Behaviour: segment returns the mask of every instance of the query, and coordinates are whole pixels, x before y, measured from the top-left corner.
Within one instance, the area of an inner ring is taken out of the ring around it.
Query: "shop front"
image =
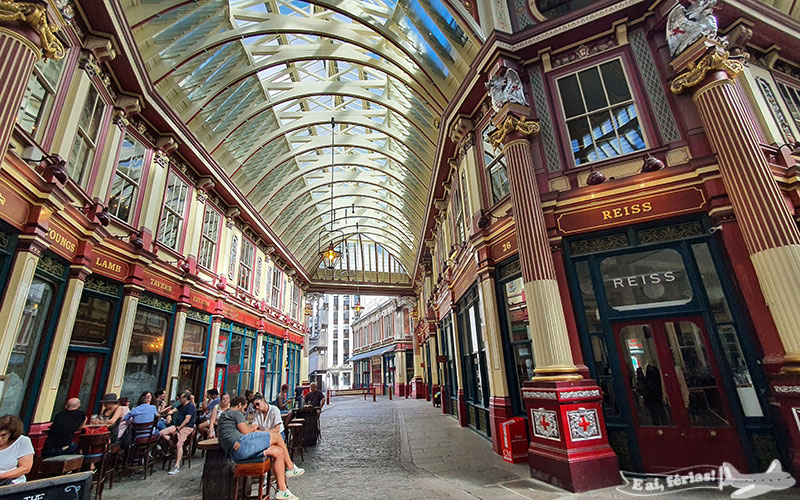
[[[513,258],[497,266],[496,276],[499,314],[505,370],[508,383],[509,393],[514,416],[526,416],[521,397],[522,384],[533,379],[534,361],[530,337],[528,316],[523,285],[520,262],[518,258]]]
[[[764,396],[766,388],[752,326],[736,290],[720,240],[710,234],[707,220],[691,219],[664,225],[635,226],[570,240],[566,248],[570,283],[584,356],[592,376],[602,388],[604,409],[610,441],[624,469],[657,472],[701,464],[718,464],[725,460],[743,469],[762,470],[761,465],[779,455]]]
[[[204,386],[205,374],[207,367],[207,358],[206,353],[209,349],[210,336],[212,324],[212,315],[195,309],[190,309],[187,313],[178,377],[178,385],[180,389],[188,388],[192,390],[193,394],[199,395],[205,392]]]
[[[300,361],[302,349],[300,345],[289,341],[285,341],[284,346],[286,350],[286,379],[290,389],[290,394],[298,386],[300,385]]]
[[[106,381],[117,330],[122,303],[123,289],[122,283],[93,273],[86,278],[77,312],[63,369],[53,409],[53,414],[58,413],[69,398],[77,397],[81,402],[81,410],[88,414],[97,413],[102,381]]]
[[[125,366],[122,388],[119,396],[134,401],[145,391],[154,391],[166,388],[170,398],[175,397],[176,387],[167,387],[168,354],[170,350],[175,321],[176,303],[148,292],[143,292],[139,299],[134,322],[128,354]]]
[[[464,423],[474,429],[490,437],[491,433],[489,423],[489,391],[486,360],[486,347],[483,334],[478,289],[477,285],[473,285],[456,304],[461,366],[464,389],[465,414]]]
[[[62,303],[69,271],[69,264],[54,254],[46,252],[39,258],[28,293],[19,327],[15,334],[15,338],[3,382],[5,387],[0,407],[0,415],[12,414],[20,416],[27,427],[31,421],[35,404],[38,398],[42,378]]]
[[[383,390],[382,394],[387,394],[391,391],[393,391],[395,378],[395,354],[392,350],[382,356],[383,373],[384,375],[382,388]]]
[[[218,377],[222,367],[224,380],[220,385],[231,397],[242,394],[247,390],[253,390],[254,351],[256,335],[256,330],[223,319],[220,329],[219,343],[217,351],[217,371]]]
[[[283,344],[280,338],[269,335],[265,335],[262,344],[262,352],[261,356],[262,364],[262,392],[267,400],[271,402],[276,400],[282,384],[281,373],[281,367]]]
[[[453,324],[451,314],[447,314],[440,323],[440,333],[439,337],[442,345],[442,365],[443,387],[442,405],[443,411],[456,418],[458,417],[458,392],[459,388],[456,367],[458,360],[458,356],[456,352]]]

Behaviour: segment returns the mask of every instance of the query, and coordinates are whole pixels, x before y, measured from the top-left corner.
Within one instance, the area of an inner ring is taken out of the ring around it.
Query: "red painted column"
[[[782,360],[776,360],[769,375],[774,396],[792,442],[789,446],[793,451],[791,468],[795,475],[800,474],[800,331],[800,295],[797,288],[800,281],[800,233],[759,143],[757,132],[749,116],[748,109],[733,79],[745,69],[740,61],[729,59],[729,54],[714,42],[702,39],[671,62],[672,68],[681,73],[672,81],[671,90],[677,94],[693,88],[693,99],[701,115],[710,143],[718,158],[719,169],[751,263],[770,314],[774,322],[784,353]],[[768,350],[774,350],[774,339],[770,328],[758,328],[757,335]]]
[[[490,137],[496,146],[502,144],[506,159],[514,218],[535,363],[534,378],[524,384],[522,395],[528,415],[530,443],[528,451],[531,476],[571,491],[586,491],[620,483],[617,457],[609,445],[601,407],[602,393],[595,381],[583,378],[573,360],[571,343],[539,193],[529,137],[538,133],[538,123],[526,121],[532,110],[515,104],[506,104],[492,120],[498,128]]]
[[[54,37],[53,32],[47,21],[47,3],[38,1],[20,2],[12,2],[3,5],[4,17],[16,19],[12,21],[0,21],[0,96],[0,157],[4,157],[33,67],[40,57],[63,58],[64,50],[60,42]]]

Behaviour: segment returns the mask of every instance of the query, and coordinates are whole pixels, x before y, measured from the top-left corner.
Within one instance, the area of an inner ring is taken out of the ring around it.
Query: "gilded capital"
[[[670,88],[673,93],[678,94],[701,83],[710,71],[722,70],[726,72],[729,78],[734,79],[744,70],[744,63],[738,60],[729,58],[729,52],[715,46],[697,61],[688,65],[687,69],[673,80]]]
[[[62,44],[54,34],[57,28],[49,25],[47,18],[47,10],[46,3],[30,2],[18,2],[10,0],[0,0],[0,22],[9,23],[22,23],[27,25],[39,35],[42,52],[45,58],[56,59],[60,59],[65,55],[65,50]]]
[[[518,133],[523,136],[529,136],[538,134],[540,130],[540,126],[538,122],[532,121],[526,121],[525,117],[519,118],[509,113],[498,129],[490,134],[490,139],[494,148],[500,147],[509,135],[513,133]]]

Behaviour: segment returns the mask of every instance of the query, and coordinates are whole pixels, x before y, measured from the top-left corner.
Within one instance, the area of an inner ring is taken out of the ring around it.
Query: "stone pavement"
[[[630,499],[635,498],[610,488],[580,495],[572,494],[530,478],[527,464],[508,464],[492,451],[490,441],[468,428],[460,428],[456,420],[431,407],[428,401],[380,398],[375,403],[356,397],[337,397],[324,409],[321,420],[322,438],[318,445],[307,449],[304,462],[298,461],[306,470],[306,475],[289,481],[290,490],[303,500],[488,499],[499,500],[542,499]],[[145,482],[140,477],[123,480],[104,492],[105,500],[128,499],[200,499],[200,480],[203,460],[197,456],[191,469],[186,468],[172,478],[160,470]],[[729,498],[733,488],[721,490],[698,490],[646,498],[706,500]],[[798,489],[764,495],[758,498],[779,499],[798,498]]]

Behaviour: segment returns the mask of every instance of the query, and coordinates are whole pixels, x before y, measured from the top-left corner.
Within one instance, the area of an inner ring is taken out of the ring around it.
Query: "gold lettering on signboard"
[[[172,286],[168,284],[150,277],[149,281],[150,285],[154,286],[155,287],[166,291],[171,293],[173,290]]]
[[[637,203],[602,211],[603,220],[615,219],[649,212],[653,210],[652,203],[648,201],[648,202]]]

